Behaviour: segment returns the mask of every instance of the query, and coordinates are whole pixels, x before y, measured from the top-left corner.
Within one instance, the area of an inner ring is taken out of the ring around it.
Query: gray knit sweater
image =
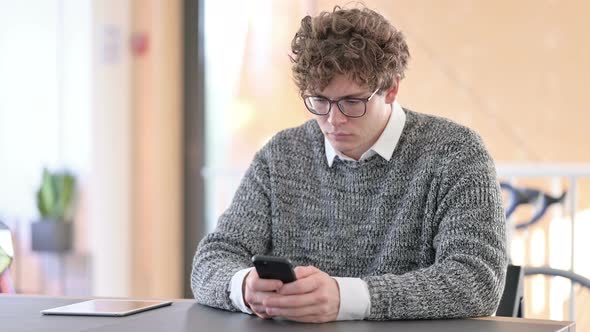
[[[408,118],[390,162],[377,155],[363,161],[344,161],[336,158],[332,167],[328,167],[324,146],[324,137],[315,121],[278,133],[256,154],[237,191],[230,206],[220,218],[216,229],[201,241],[194,259],[191,280],[194,297],[202,304],[234,311],[229,295],[230,280],[237,271],[251,266],[251,257],[257,253],[288,257],[297,265],[312,265],[335,277],[361,277],[368,285],[371,301],[370,319],[378,320],[401,319],[427,319],[480,316],[494,314],[503,290],[507,261],[504,213],[493,162],[478,135],[469,129],[444,119],[405,110]]]

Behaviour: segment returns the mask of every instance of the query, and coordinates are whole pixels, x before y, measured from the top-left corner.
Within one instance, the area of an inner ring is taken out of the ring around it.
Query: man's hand
[[[245,304],[260,318],[267,319],[271,317],[266,312],[267,308],[263,304],[264,300],[271,296],[276,295],[276,291],[280,289],[284,284],[279,280],[260,279],[256,269],[252,269],[248,274],[244,280],[242,293],[244,297]]]
[[[256,307],[261,310],[265,308],[265,318],[269,317],[280,316],[293,321],[316,323],[327,322],[336,320],[339,311],[340,303],[340,293],[337,282],[326,273],[312,266],[296,267],[295,272],[297,279],[296,281],[282,285],[276,293],[266,293],[260,296],[262,305]],[[267,289],[271,289],[270,285]]]

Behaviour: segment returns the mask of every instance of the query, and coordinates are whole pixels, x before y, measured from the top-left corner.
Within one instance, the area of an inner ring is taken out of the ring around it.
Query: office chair
[[[496,315],[507,317],[523,317],[523,301],[522,292],[523,276],[539,275],[564,277],[590,290],[590,279],[570,271],[553,268],[548,266],[534,267],[522,267],[509,265],[507,272],[505,289]],[[517,188],[507,183],[501,183],[501,188],[509,193],[508,205],[506,209],[507,220],[519,205],[530,204],[535,205],[535,211],[529,221],[517,223],[513,226],[518,230],[526,229],[539,221],[547,211],[550,206],[554,204],[564,204],[565,199],[567,192],[563,192],[559,197],[550,196],[536,189],[524,188]]]
[[[14,287],[10,277],[9,268],[12,262],[14,255],[11,232],[8,228],[4,223],[0,222],[0,293],[14,293]]]
[[[590,279],[569,271],[551,268],[546,266],[540,267],[525,267],[509,265],[507,271],[505,288],[497,311],[495,316],[508,317],[516,317],[523,318],[524,314],[524,302],[523,293],[524,277],[534,275],[557,276],[567,278],[583,287],[590,289]]]
[[[559,197],[554,197],[536,189],[526,188],[518,188],[504,182],[500,184],[502,189],[508,192],[509,195],[508,200],[508,205],[506,209],[506,218],[508,219],[519,205],[530,204],[535,207],[534,213],[530,220],[522,222],[518,222],[514,224],[515,229],[520,230],[525,229],[537,223],[545,214],[550,206],[556,204],[563,204],[565,200],[567,192],[563,192]]]
[[[524,318],[524,312],[524,271],[523,267],[514,265],[509,265],[507,270],[505,287],[500,302],[499,306],[496,312],[496,316],[507,317],[515,317]]]

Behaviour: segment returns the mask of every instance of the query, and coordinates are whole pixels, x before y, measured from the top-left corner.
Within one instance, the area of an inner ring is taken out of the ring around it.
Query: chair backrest
[[[496,316],[509,317],[524,317],[524,299],[523,295],[524,285],[524,271],[523,267],[514,265],[509,265],[507,270],[505,287],[503,293],[499,306],[496,313]]]
[[[11,280],[9,268],[12,262],[14,255],[12,240],[12,236],[10,231],[6,225],[0,222],[0,293],[14,293],[14,287]]]
[[[14,294],[15,290],[11,279],[10,276],[9,270],[5,270],[3,273],[0,273],[0,293],[7,293]]]

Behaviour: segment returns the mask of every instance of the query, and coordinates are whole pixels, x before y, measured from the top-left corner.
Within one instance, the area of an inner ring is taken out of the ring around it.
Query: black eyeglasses
[[[304,95],[303,97],[306,108],[312,113],[318,115],[327,115],[331,110],[332,104],[336,103],[339,109],[345,116],[353,118],[362,117],[366,112],[366,104],[380,89],[376,89],[368,98],[359,98],[347,97],[336,100],[331,100],[325,97],[319,96],[312,96]]]

